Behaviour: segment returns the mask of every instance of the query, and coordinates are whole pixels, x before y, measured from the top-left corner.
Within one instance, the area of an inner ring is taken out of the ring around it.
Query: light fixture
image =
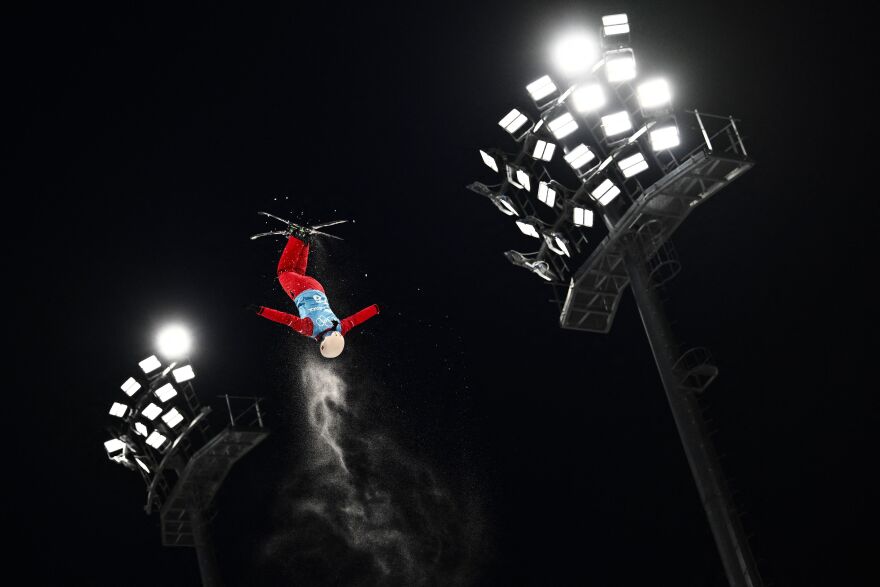
[[[167,383],[155,391],[155,394],[163,403],[176,396],[177,392],[171,383]]]
[[[121,439],[115,438],[105,442],[104,444],[106,451],[111,458],[115,456],[126,448],[126,444]]]
[[[161,363],[155,355],[151,355],[151,356],[139,362],[139,365],[146,375],[151,373],[161,367]]]
[[[506,215],[511,216],[517,216],[519,215],[510,197],[503,195],[493,195],[490,199],[499,210]]]
[[[613,15],[607,15],[602,17],[602,21],[603,25],[602,30],[603,37],[609,37],[613,36],[626,35],[630,33],[630,29],[627,14],[615,14]]]
[[[591,35],[582,31],[574,31],[559,38],[553,47],[552,54],[553,62],[562,74],[569,77],[574,77],[589,71],[597,59],[598,50],[595,41]]]
[[[156,341],[159,352],[165,356],[172,359],[182,357],[189,353],[191,346],[191,337],[188,331],[184,326],[177,324],[173,324],[163,328],[158,334]]]
[[[125,394],[130,397],[139,390],[141,386],[135,379],[130,377],[122,384],[121,388]]]
[[[531,179],[529,175],[524,170],[520,169],[516,169],[516,174],[517,184],[523,189],[530,192],[531,186]]]
[[[575,207],[573,210],[573,222],[575,226],[579,226],[592,227],[594,215],[592,210],[580,207]]]
[[[651,112],[668,107],[671,103],[671,94],[669,86],[666,80],[662,79],[654,79],[640,84],[637,89],[638,102],[641,108],[644,112]]]
[[[162,413],[162,408],[151,402],[141,413],[144,417],[151,421],[153,421],[158,415]]]
[[[523,220],[517,220],[516,224],[523,234],[536,238],[541,238],[537,230],[534,220],[528,218]]]
[[[525,268],[536,274],[543,279],[550,281],[554,280],[554,275],[545,261],[530,259],[518,251],[512,250],[504,253],[507,260],[516,266]]]
[[[507,131],[514,139],[518,141],[528,132],[528,127],[525,126],[529,121],[528,117],[515,108],[499,121],[499,125]],[[525,127],[524,132],[522,129]]]
[[[629,178],[648,169],[649,165],[641,152],[637,152],[637,153],[622,159],[618,163],[618,167],[626,178]]]
[[[545,242],[550,250],[559,255],[562,255],[570,257],[568,246],[568,241],[562,235],[557,232],[545,232],[543,235]]]
[[[675,147],[680,144],[680,139],[678,127],[674,124],[667,125],[651,130],[649,136],[652,148],[655,151],[667,150]]]
[[[142,423],[140,422],[135,422],[135,429],[136,433],[141,435],[145,437],[148,436],[148,430],[146,426]]]
[[[611,180],[606,178],[601,184],[590,193],[593,199],[599,202],[600,205],[605,206],[609,204],[620,192],[620,190]]]
[[[485,164],[491,169],[496,172],[500,171],[499,170],[498,163],[495,157],[491,155],[487,152],[481,149],[479,151],[482,159]]]
[[[579,145],[566,154],[564,158],[569,165],[576,171],[581,169],[595,159],[595,155],[590,148],[583,144],[579,144]]]
[[[134,459],[139,466],[147,473],[151,473],[149,468],[139,457],[135,457]]]
[[[543,140],[537,139],[532,154],[533,158],[549,162],[552,159],[556,146],[555,144]]]
[[[110,415],[121,418],[124,418],[129,408],[124,404],[116,402],[113,402],[109,412]]]
[[[610,83],[618,83],[631,80],[636,77],[636,67],[634,55],[632,49],[622,49],[618,50],[605,52],[605,63],[606,77]]]
[[[162,434],[158,431],[154,430],[146,440],[146,443],[150,446],[156,449],[160,449],[167,439],[167,437]]]
[[[556,189],[550,184],[541,180],[541,182],[539,182],[537,194],[540,201],[553,209],[556,199]]]
[[[573,91],[571,95],[573,108],[577,111],[584,114],[597,111],[605,105],[606,101],[605,93],[601,85],[597,83],[591,83],[589,84],[580,86]]]
[[[621,111],[602,117],[602,125],[607,138],[625,133],[632,129],[632,123],[629,115],[627,111]]]
[[[553,134],[558,139],[562,139],[577,130],[578,126],[571,113],[567,112],[567,111],[547,123],[548,127]]]
[[[176,382],[181,383],[194,379],[195,375],[193,369],[191,365],[185,365],[172,371],[173,376]]]
[[[535,104],[541,109],[547,106],[552,100],[558,92],[558,88],[549,76],[545,75],[532,83],[528,84],[526,88]],[[550,96],[550,100],[546,99]]]
[[[174,428],[184,420],[184,418],[177,409],[173,408],[162,415],[162,419],[170,428]]]

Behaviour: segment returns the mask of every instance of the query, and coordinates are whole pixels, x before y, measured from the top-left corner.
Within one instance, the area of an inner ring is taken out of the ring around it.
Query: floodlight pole
[[[681,355],[670,328],[645,262],[645,256],[638,238],[633,236],[623,248],[624,265],[677,428],[688,461],[731,587],[759,587],[762,583],[743,528],[734,512],[730,495],[703,419],[694,391],[688,388],[676,366]]]
[[[209,528],[209,520],[204,509],[197,504],[193,504],[189,512],[192,527],[193,541],[196,552],[201,579],[203,587],[222,587],[223,583],[221,579],[215,551]]]

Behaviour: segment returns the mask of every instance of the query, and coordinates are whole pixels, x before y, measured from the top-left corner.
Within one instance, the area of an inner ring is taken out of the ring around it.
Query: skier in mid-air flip
[[[287,224],[287,229],[253,235],[252,239],[272,235],[284,235],[289,238],[277,266],[278,279],[285,292],[295,301],[299,316],[290,314],[262,306],[248,306],[260,316],[288,326],[300,334],[314,339],[320,343],[320,353],[326,358],[336,358],[342,353],[345,343],[344,335],[353,328],[379,313],[378,305],[371,305],[340,321],[330,308],[323,286],[315,279],[305,274],[309,251],[309,242],[313,234],[337,238],[317,229],[346,221],[336,221],[309,227],[295,224],[265,212],[259,213]]]

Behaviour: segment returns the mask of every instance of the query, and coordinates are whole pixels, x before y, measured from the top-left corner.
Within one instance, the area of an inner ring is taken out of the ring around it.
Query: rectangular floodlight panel
[[[623,49],[616,51],[610,51],[606,53],[605,60],[606,76],[609,82],[613,83],[617,83],[634,79],[636,76],[636,67],[633,50],[629,49]]]
[[[649,166],[641,152],[639,152],[623,159],[618,162],[618,166],[625,177],[629,178],[648,169]]]
[[[167,383],[155,391],[155,395],[163,402],[165,402],[177,395],[177,392],[171,383]]]
[[[555,150],[556,144],[541,140],[537,140],[533,154],[533,158],[547,161],[551,160]]]
[[[146,442],[148,445],[158,450],[164,444],[168,437],[166,437],[157,431],[153,431],[147,439]]]
[[[121,389],[130,397],[139,390],[142,386],[133,378],[131,377],[122,384]]]
[[[516,223],[520,230],[525,234],[532,237],[537,238],[541,238],[537,231],[535,227],[531,224],[527,222],[518,220]]]
[[[646,110],[655,109],[670,104],[671,100],[671,94],[668,83],[663,79],[655,79],[640,84],[637,89],[638,100],[641,108]]]
[[[146,374],[150,373],[161,367],[161,363],[156,357],[155,355],[151,355],[151,356],[139,362],[139,365]]]
[[[173,375],[176,382],[181,383],[194,379],[195,375],[191,365],[186,365],[172,371]]]
[[[129,408],[124,404],[116,402],[113,403],[108,414],[121,418],[125,416]]]
[[[605,105],[606,101],[605,93],[602,87],[599,83],[592,83],[578,87],[572,92],[572,102],[574,109],[581,113],[589,113],[597,111]]]
[[[563,157],[573,169],[578,170],[582,168],[596,158],[595,155],[585,144],[580,144]]]
[[[147,428],[144,424],[140,422],[136,422],[135,425],[135,429],[136,433],[141,435],[145,437],[148,436],[148,432],[149,432]]]
[[[518,213],[510,198],[504,195],[499,195],[492,198],[492,201],[499,210],[506,215],[511,216],[518,216]]]
[[[518,110],[514,108],[503,118],[499,121],[499,125],[511,134],[516,133],[528,121],[527,117]]]
[[[555,233],[550,234],[545,234],[544,239],[549,249],[553,252],[559,255],[570,256],[565,239]]]
[[[174,428],[184,420],[184,418],[176,408],[173,408],[163,415],[162,414],[162,419],[170,428]]]
[[[622,134],[632,129],[632,125],[631,120],[627,111],[622,111],[602,117],[602,126],[607,137],[609,137]]]
[[[577,226],[593,227],[593,211],[582,207],[575,207],[573,210],[573,223]]]
[[[556,191],[548,183],[541,181],[538,187],[538,199],[551,208],[555,205]]]
[[[519,184],[521,184],[521,187],[527,191],[530,191],[531,187],[530,182],[530,176],[524,171],[520,169],[516,169],[516,177]]]
[[[619,188],[609,179],[605,179],[591,194],[593,198],[599,202],[603,206],[605,206],[613,200],[620,192]]]
[[[479,150],[480,154],[484,163],[495,172],[499,171],[497,163],[494,157],[493,157],[483,150]]]
[[[154,403],[150,403],[141,413],[144,417],[151,421],[155,419],[161,412],[162,414],[162,409]]]
[[[126,446],[124,442],[119,439],[112,439],[105,442],[104,445],[108,455],[112,455],[123,450]]]
[[[678,128],[674,125],[653,129],[649,134],[651,145],[653,150],[658,151],[674,148],[680,144],[680,138]]]
[[[146,464],[141,460],[137,457],[133,458],[139,466],[147,473],[150,473],[150,470]]]
[[[510,165],[507,165],[506,170],[507,178],[509,182],[514,186],[520,189],[524,189],[523,185],[517,180],[517,173],[518,169]]]
[[[568,112],[566,112],[548,123],[548,127],[557,139],[561,139],[577,130],[578,126],[572,115]]]
[[[609,36],[621,34],[626,34],[630,32],[627,14],[615,14],[615,15],[602,16],[603,26],[603,33],[605,36]]]
[[[527,85],[527,89],[533,100],[537,102],[554,93],[558,89],[549,76],[546,75]]]

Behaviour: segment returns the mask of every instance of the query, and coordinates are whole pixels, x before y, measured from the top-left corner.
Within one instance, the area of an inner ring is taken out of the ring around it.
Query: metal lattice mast
[[[718,375],[707,350],[698,347],[682,352],[673,337],[655,289],[676,275],[681,266],[668,240],[694,209],[752,167],[735,119],[690,111],[678,115],[696,125],[682,128],[672,108],[665,82],[645,82],[636,89],[630,83],[636,76],[635,58],[629,42],[629,22],[626,14],[603,17],[602,35],[604,54],[586,78],[562,91],[547,75],[526,87],[540,113],[535,121],[516,108],[499,122],[521,147],[516,155],[494,150],[480,151],[485,164],[502,175],[501,183],[491,186],[476,182],[467,187],[488,199],[504,214],[516,217],[520,231],[543,242],[534,253],[505,252],[509,261],[534,273],[551,284],[560,312],[560,327],[604,334],[609,332],[626,287],[633,292],[671,410],[730,585],[734,587],[759,587],[762,582],[703,420],[698,396]],[[571,188],[555,180],[553,152],[561,144],[568,169],[579,181]],[[603,220],[607,234],[590,252],[587,241],[594,214]],[[698,146],[683,156],[675,152],[688,130],[696,134]],[[542,220],[531,201],[534,196],[549,209],[551,220]]]

